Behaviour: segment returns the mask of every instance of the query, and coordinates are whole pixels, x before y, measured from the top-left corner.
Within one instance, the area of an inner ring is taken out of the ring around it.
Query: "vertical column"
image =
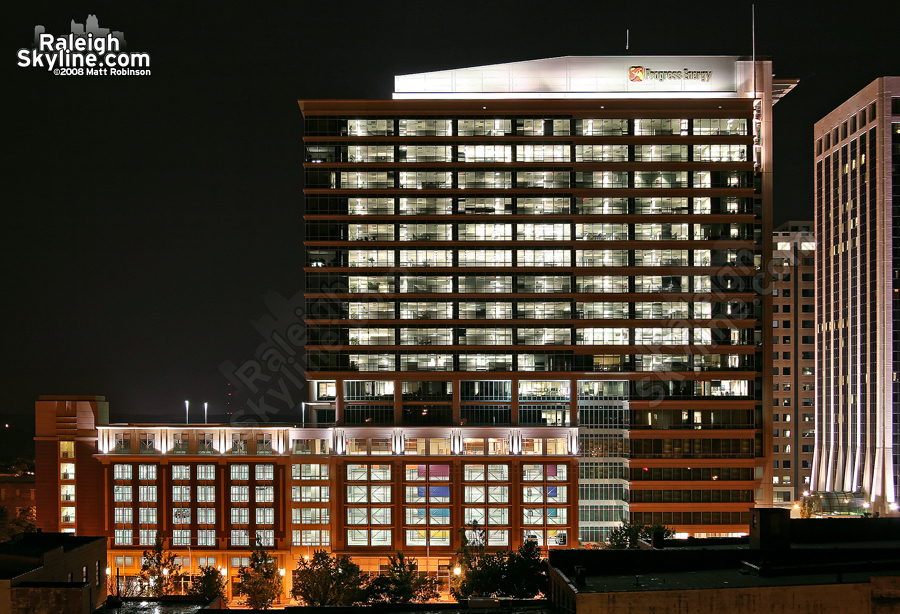
[[[335,416],[334,418],[336,426],[341,426],[344,424],[343,417],[343,409],[344,407],[343,396],[345,388],[343,378],[337,378],[335,384]]]
[[[403,406],[403,392],[402,388],[403,384],[402,380],[394,379],[394,417],[393,422],[394,426],[402,426]]]
[[[452,403],[452,424],[456,425],[460,424],[461,416],[461,379],[457,378],[453,380]]]
[[[518,391],[519,375],[512,376],[511,387],[510,420],[512,425],[517,426],[519,423],[519,406]]]

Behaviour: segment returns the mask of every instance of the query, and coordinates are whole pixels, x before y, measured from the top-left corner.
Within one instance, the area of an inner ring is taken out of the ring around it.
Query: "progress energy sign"
[[[397,76],[395,80],[395,98],[442,97],[450,98],[507,97],[553,98],[572,97],[631,96],[635,94],[733,96],[737,91],[737,56],[568,56],[562,57]]]

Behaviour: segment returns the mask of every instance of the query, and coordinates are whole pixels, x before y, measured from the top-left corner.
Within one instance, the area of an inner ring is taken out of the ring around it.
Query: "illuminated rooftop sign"
[[[394,98],[617,98],[678,98],[735,97],[738,91],[737,78],[738,56],[567,56],[561,57],[396,76]]]

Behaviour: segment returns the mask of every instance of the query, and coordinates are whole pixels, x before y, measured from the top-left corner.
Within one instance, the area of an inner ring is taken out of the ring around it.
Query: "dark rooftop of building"
[[[106,540],[106,537],[86,536],[76,536],[72,534],[36,531],[18,534],[6,542],[0,542],[0,555],[39,556],[53,549],[62,547],[65,552],[78,548],[98,540]]]
[[[550,553],[549,564],[579,592],[617,592],[750,587],[867,582],[873,576],[900,576],[900,518],[782,519],[768,524],[770,529],[755,537],[736,539],[717,539],[665,540],[662,548],[634,550],[555,550]]]
[[[30,533],[20,533],[8,541],[0,543],[0,578],[13,578],[43,566],[43,556],[48,552],[62,547],[64,553],[99,540],[106,542],[106,537],[76,536],[71,534],[43,532],[38,531]]]

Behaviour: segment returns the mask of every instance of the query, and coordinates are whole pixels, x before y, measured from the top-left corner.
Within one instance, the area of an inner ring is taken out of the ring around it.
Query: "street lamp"
[[[456,567],[455,565],[453,572],[456,577],[460,576],[462,571],[460,567],[457,565]]]

